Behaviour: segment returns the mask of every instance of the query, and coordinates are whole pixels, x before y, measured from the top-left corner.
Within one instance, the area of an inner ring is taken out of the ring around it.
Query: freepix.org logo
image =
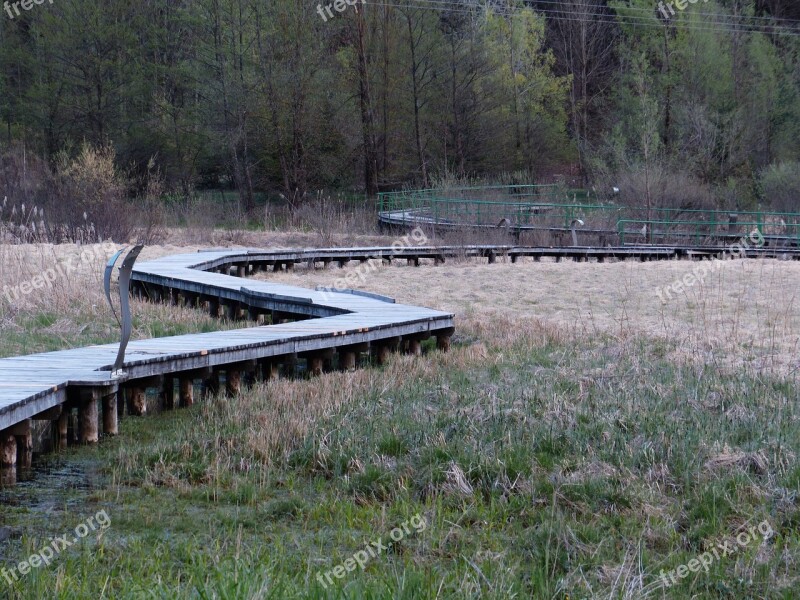
[[[42,5],[46,1],[53,5],[53,0],[19,0],[21,1],[11,2],[5,1],[3,6],[10,19],[21,16],[20,7],[25,11],[28,11],[32,9],[34,5]],[[12,8],[14,12],[12,14]]]
[[[45,566],[49,566],[58,556],[61,552],[74,545],[94,531],[108,529],[111,525],[111,518],[104,509],[91,516],[85,521],[76,526],[71,537],[69,533],[52,538],[50,542],[42,547],[28,558],[12,567],[8,566],[0,569],[0,575],[11,586],[33,570]]]
[[[359,0],[335,0],[335,1],[323,7],[321,4],[318,4],[317,9],[318,14],[322,17],[323,21],[327,22],[329,18],[333,18],[334,14],[332,8],[336,10],[339,13],[343,13],[347,8],[349,6],[354,6],[357,13],[358,11],[357,3],[358,5]],[[366,4],[366,0],[360,0],[361,4]]]
[[[425,531],[428,525],[427,520],[423,515],[417,514],[390,531],[388,542],[384,543],[384,538],[379,538],[366,544],[364,550],[358,551],[338,565],[323,573],[319,572],[315,577],[325,590],[334,583],[333,576],[337,579],[342,579],[349,573],[359,569],[364,570],[371,559],[375,559],[392,548],[394,544],[413,534],[419,534]]]

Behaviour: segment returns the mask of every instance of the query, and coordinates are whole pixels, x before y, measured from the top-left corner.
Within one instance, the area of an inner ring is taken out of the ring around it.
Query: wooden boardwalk
[[[217,332],[134,341],[128,347],[122,376],[112,376],[111,370],[119,345],[111,344],[9,358],[0,360],[0,469],[6,482],[14,481],[17,467],[30,466],[32,445],[31,420],[54,421],[54,448],[60,448],[76,440],[82,443],[97,443],[100,433],[117,434],[119,416],[125,413],[140,415],[146,411],[146,389],[158,388],[165,408],[192,405],[195,386],[200,381],[210,390],[217,389],[223,372],[229,393],[238,393],[243,374],[252,379],[267,379],[277,376],[282,365],[292,365],[304,358],[312,375],[335,363],[342,369],[356,368],[358,354],[370,351],[379,363],[385,361],[393,349],[419,354],[421,342],[435,336],[439,349],[447,349],[454,329],[453,314],[396,303],[390,299],[365,294],[309,289],[241,278],[263,268],[287,268],[296,262],[333,261],[364,260],[387,249],[335,249],[326,251],[218,251],[170,256],[135,266],[131,292],[140,297],[190,305],[233,319],[246,317],[269,325]]]
[[[146,411],[146,390],[158,389],[164,408],[192,405],[198,382],[211,392],[219,388],[222,374],[228,393],[237,393],[243,377],[252,380],[271,378],[305,360],[309,373],[318,374],[325,368],[355,369],[360,353],[370,353],[380,363],[395,349],[419,354],[421,342],[435,336],[439,348],[446,349],[454,329],[454,315],[424,308],[394,303],[392,299],[354,290],[313,290],[246,278],[258,272],[290,269],[299,263],[311,266],[360,262],[368,269],[375,268],[371,260],[404,261],[417,266],[426,258],[440,264],[453,257],[516,262],[521,258],[603,262],[607,260],[699,260],[726,257],[726,249],[717,247],[626,246],[622,247],[521,247],[510,245],[476,245],[468,246],[422,246],[276,250],[219,250],[170,256],[135,266],[131,292],[142,299],[184,304],[208,311],[212,316],[257,321],[265,326],[136,341],[129,344],[122,376],[113,377],[111,371],[119,345],[108,344],[0,360],[0,474],[5,481],[14,480],[17,464],[25,467],[31,461],[31,426],[33,420],[53,421],[55,450],[73,442],[94,443],[101,433],[116,435],[119,417],[126,413],[138,416]],[[800,259],[800,249],[749,248],[739,257]],[[338,280],[334,269],[331,284]]]

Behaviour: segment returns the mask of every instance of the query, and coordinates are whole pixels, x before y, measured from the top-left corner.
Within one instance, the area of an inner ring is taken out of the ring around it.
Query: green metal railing
[[[616,232],[620,234],[620,242],[624,244],[624,238],[647,224],[649,231],[647,241],[692,238],[696,240],[711,236],[734,238],[756,230],[761,234],[778,236],[800,242],[800,213],[787,213],[757,210],[751,211],[622,206],[611,204],[568,202],[578,194],[554,185],[517,185],[513,186],[473,187],[401,191],[378,194],[378,210],[385,214],[393,213],[396,218],[409,221],[422,220],[457,225],[495,227],[503,223],[513,227],[536,229],[569,229],[575,219],[583,220],[582,230]]]
[[[663,242],[672,239],[689,239],[699,246],[706,238],[727,238],[728,242],[735,243],[741,238],[750,245],[754,245],[753,237],[779,237],[783,240],[800,245],[800,223],[765,223],[763,219],[747,222],[736,222],[733,228],[730,221],[696,221],[650,220],[620,219],[617,224],[620,245],[625,245],[626,236],[633,236],[649,243],[659,240]],[[646,224],[647,230],[642,229]]]

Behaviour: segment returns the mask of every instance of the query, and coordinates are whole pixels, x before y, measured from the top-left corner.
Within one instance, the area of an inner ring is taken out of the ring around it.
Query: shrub
[[[774,209],[786,212],[796,212],[800,206],[798,198],[800,194],[800,162],[784,162],[771,165],[762,171],[760,178],[760,186],[764,201]]]
[[[109,144],[97,148],[85,143],[74,157],[62,152],[56,160],[55,168],[51,169],[44,160],[28,153],[23,146],[15,145],[0,156],[0,241],[21,243],[46,241],[55,243],[68,242],[90,243],[110,239],[119,242],[128,242],[133,236],[147,243],[155,241],[161,234],[162,213],[161,198],[163,191],[159,174],[151,161],[145,175],[139,180],[117,168],[114,148]]]

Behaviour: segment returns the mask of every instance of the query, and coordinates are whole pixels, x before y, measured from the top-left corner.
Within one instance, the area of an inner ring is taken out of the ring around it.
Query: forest
[[[163,191],[185,196],[203,188],[237,190],[246,209],[253,209],[259,193],[281,194],[293,207],[320,190],[347,190],[368,195],[409,185],[428,186],[444,179],[504,178],[529,182],[565,181],[569,186],[603,192],[615,186],[629,202],[690,206],[749,207],[761,203],[780,210],[794,210],[800,180],[800,6],[787,0],[712,0],[707,2],[636,0],[374,0],[325,3],[312,0],[115,0],[106,4],[84,0],[53,0],[40,4],[6,3],[0,23],[0,117],[2,121],[0,179],[7,191],[36,184],[19,182],[21,165],[34,160],[56,173],[88,147],[97,148],[120,169],[140,176],[157,173]]]

